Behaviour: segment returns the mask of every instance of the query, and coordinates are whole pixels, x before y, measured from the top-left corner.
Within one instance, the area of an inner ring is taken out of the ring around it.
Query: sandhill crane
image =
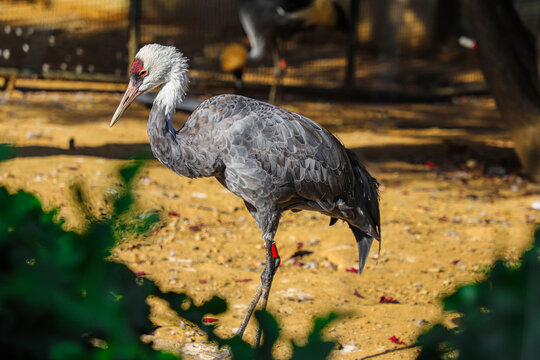
[[[172,122],[175,106],[184,99],[187,83],[187,59],[174,47],[151,44],[141,48],[134,59],[130,71],[130,81],[122,100],[112,118],[110,126],[115,124],[135,98],[157,87],[162,87],[155,99],[148,119],[147,130],[153,155],[165,166],[180,175],[192,178],[213,176],[226,188],[242,199],[261,230],[266,250],[266,263],[259,286],[238,331],[242,336],[253,311],[262,296],[261,308],[265,309],[274,275],[281,261],[274,240],[282,211],[314,210],[331,217],[330,226],[338,219],[346,221],[355,236],[359,253],[359,271],[363,270],[373,239],[380,240],[380,220],[378,198],[378,183],[360,163],[354,153],[346,148],[329,132],[310,119],[279,107],[239,95],[219,95],[203,101],[191,115],[180,130],[175,130]],[[260,328],[256,336],[255,345],[259,346]]]
[[[268,51],[272,52],[275,80],[271,87],[269,100],[272,104],[275,100],[277,88],[281,83],[286,71],[286,61],[281,56],[280,46],[282,41],[301,31],[315,27],[334,28],[345,32],[349,31],[348,20],[342,7],[334,0],[240,0],[238,9],[239,19],[249,41],[250,49],[249,54],[237,44],[231,44],[225,48],[221,57],[221,66],[223,71],[232,73],[235,77],[235,85],[239,91],[243,84],[242,80],[243,70],[248,60],[260,61]]]

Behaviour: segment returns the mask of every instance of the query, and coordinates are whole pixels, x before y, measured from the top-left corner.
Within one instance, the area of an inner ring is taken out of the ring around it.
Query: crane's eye
[[[145,71],[144,69],[140,71],[139,74],[141,77],[145,77],[148,73],[146,69]]]

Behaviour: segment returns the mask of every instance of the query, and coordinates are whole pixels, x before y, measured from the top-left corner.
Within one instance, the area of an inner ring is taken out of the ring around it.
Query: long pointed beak
[[[132,82],[130,81],[122,99],[119,105],[114,114],[110,123],[111,128],[118,120],[129,106],[138,96],[142,94],[142,93],[138,91],[139,87],[138,86],[134,86]]]

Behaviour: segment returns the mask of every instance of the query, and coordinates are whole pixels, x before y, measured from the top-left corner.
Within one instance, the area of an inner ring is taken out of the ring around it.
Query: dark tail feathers
[[[379,184],[377,180],[370,175],[363,165],[359,162],[355,153],[347,149],[347,153],[352,166],[356,182],[355,193],[356,205],[360,208],[367,218],[368,221],[374,230],[374,233],[368,234],[380,241],[380,222],[379,199]]]
[[[352,166],[356,183],[355,190],[355,198],[356,204],[366,217],[367,223],[371,228],[369,234],[362,230],[350,224],[349,225],[356,239],[359,255],[359,273],[362,273],[367,260],[374,237],[379,241],[379,253],[380,251],[380,222],[379,199],[379,184],[376,179],[372,177],[362,164],[359,162],[355,153],[347,149],[347,153]],[[368,231],[367,227],[365,230]]]
[[[361,274],[363,270],[367,260],[373,240],[373,238],[361,230],[351,225],[349,225],[356,239],[359,255],[359,273]]]

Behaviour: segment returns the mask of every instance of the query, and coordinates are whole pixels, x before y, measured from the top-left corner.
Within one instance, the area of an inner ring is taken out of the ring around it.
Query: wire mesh
[[[127,41],[128,9],[129,1],[98,1],[86,2],[70,0],[4,1],[0,2],[1,10],[0,15],[0,71],[4,73],[40,74],[46,77],[60,76],[70,77],[97,74],[122,75],[127,67],[128,60],[125,45]]]
[[[72,0],[0,0],[0,74],[35,74],[45,77],[76,78],[102,80],[124,80],[129,64],[128,51],[130,16],[130,0],[84,2]],[[448,0],[429,1],[421,0],[361,0],[360,4],[352,85],[352,90],[407,92],[452,91],[456,93],[471,86],[483,86],[483,79],[473,52],[456,46],[461,29],[457,27],[442,40],[440,35],[440,4]],[[192,88],[214,84],[232,84],[234,75],[221,72],[219,58],[227,43],[248,43],[237,14],[238,1],[208,0],[153,0],[140,2],[139,41],[141,45],[154,42],[177,46],[190,60]],[[347,52],[350,41],[349,34],[335,30],[316,29],[294,35],[284,40],[282,55],[288,66],[283,82],[285,86],[322,89],[342,88],[346,82]],[[261,60],[248,62],[243,79],[247,85],[269,85],[275,81],[272,57],[269,52]],[[348,12],[352,0],[336,0]]]

